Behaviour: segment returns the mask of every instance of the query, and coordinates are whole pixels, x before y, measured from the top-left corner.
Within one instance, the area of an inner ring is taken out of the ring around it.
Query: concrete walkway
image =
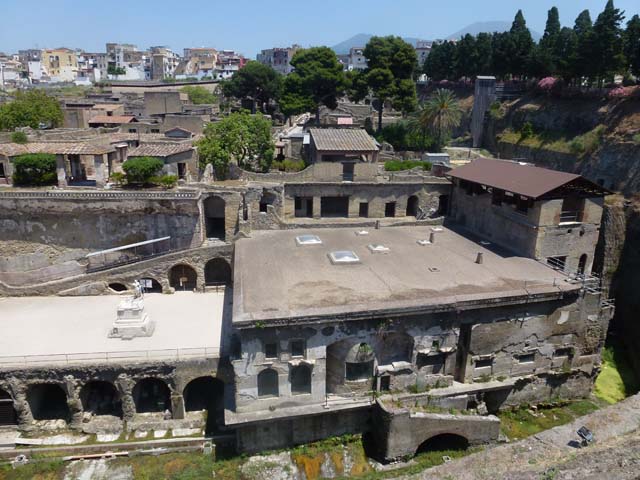
[[[637,446],[638,440],[636,432],[640,426],[640,393],[617,404],[610,406],[578,419],[571,423],[551,429],[515,443],[498,446],[428,470],[418,475],[399,477],[405,479],[440,480],[446,478],[453,478],[457,480],[481,480],[514,479],[535,478],[545,478],[544,472],[573,461],[578,465],[587,465],[594,462],[608,451],[612,469],[605,478],[637,478],[640,465],[635,469],[634,477],[627,477],[616,469],[624,466],[622,461],[629,458],[630,452],[626,451],[628,441]],[[585,449],[577,449],[574,442],[578,440],[576,432],[581,426],[585,426],[594,433],[595,443]],[[575,477],[565,475],[552,477],[556,479]],[[614,448],[618,443],[622,443],[620,448]],[[582,456],[583,462],[577,461]]]

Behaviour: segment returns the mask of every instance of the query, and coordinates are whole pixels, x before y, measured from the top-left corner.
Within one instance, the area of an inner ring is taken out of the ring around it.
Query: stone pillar
[[[66,187],[67,185],[66,164],[66,160],[64,155],[56,155],[56,169],[58,184],[59,187]]]
[[[313,198],[313,218],[317,219],[321,218],[321,197],[315,196]]]
[[[104,160],[104,155],[94,155],[94,159],[95,179],[97,187],[104,187],[106,178],[108,176],[108,172],[105,172],[106,166]]]
[[[478,76],[475,83],[475,88],[474,103],[472,112],[471,127],[471,132],[473,147],[477,148],[481,146],[484,127],[485,114],[490,106],[496,99],[496,81],[495,77],[489,76]]]
[[[34,428],[34,419],[26,396],[27,385],[12,377],[9,381],[9,385],[13,399],[13,405],[17,415],[18,424],[21,430],[30,430]]]
[[[171,392],[171,403],[172,417],[175,419],[181,420],[185,418],[185,410],[184,399],[182,394],[175,392]]]
[[[136,413],[135,403],[132,395],[132,391],[135,383],[127,374],[120,374],[115,382],[116,387],[120,395],[123,415],[123,420],[127,421],[131,421]]]
[[[67,396],[67,404],[70,410],[71,418],[69,426],[74,429],[81,429],[83,421],[83,409],[76,385],[76,380],[73,376],[69,375],[64,377],[65,383],[63,386]]]

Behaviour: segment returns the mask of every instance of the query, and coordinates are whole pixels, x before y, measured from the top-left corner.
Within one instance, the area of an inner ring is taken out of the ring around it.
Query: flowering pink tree
[[[538,82],[537,87],[541,90],[548,93],[552,90],[555,85],[557,81],[558,80],[554,77],[549,76],[542,79]]]

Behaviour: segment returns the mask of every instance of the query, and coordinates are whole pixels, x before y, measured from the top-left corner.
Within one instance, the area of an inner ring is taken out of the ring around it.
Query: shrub
[[[635,143],[640,145],[640,132],[639,134],[635,134],[632,138],[632,141]]]
[[[13,184],[18,185],[24,185],[39,186],[55,184],[57,182],[56,167],[56,159],[55,155],[49,154],[27,154],[15,157],[13,164],[14,164]]]
[[[385,171],[402,171],[412,169],[417,167],[421,167],[425,170],[431,170],[432,166],[430,162],[415,160],[397,161],[399,160],[390,160],[385,163]]]
[[[11,141],[14,143],[20,144],[24,144],[28,143],[28,138],[27,136],[24,132],[20,131],[16,131],[11,134]]]
[[[524,123],[520,130],[520,140],[524,140],[533,136],[534,134],[533,127],[531,123],[529,122],[525,122],[527,123]]]
[[[549,92],[552,90],[556,83],[557,79],[554,77],[549,76],[544,78],[539,81],[537,85],[538,89],[539,89],[545,92]]]
[[[298,161],[294,160],[286,159],[282,161],[275,161],[271,163],[271,168],[276,170],[288,172],[296,172],[306,169],[306,164],[301,160]]]
[[[127,183],[136,183],[141,184],[150,183],[152,177],[158,173],[162,169],[164,162],[158,158],[152,157],[137,157],[126,160],[122,167],[126,174]]]
[[[111,174],[110,178],[111,182],[116,183],[114,184],[120,185],[124,184],[126,180],[126,176],[124,173],[120,172],[115,172]]]
[[[167,175],[160,176],[158,180],[158,184],[159,184],[165,188],[169,189],[175,187],[178,181],[178,176],[174,175],[167,174]]]
[[[569,145],[569,149],[571,153],[575,155],[579,155],[585,152],[585,146],[583,140],[579,137],[572,140]]]

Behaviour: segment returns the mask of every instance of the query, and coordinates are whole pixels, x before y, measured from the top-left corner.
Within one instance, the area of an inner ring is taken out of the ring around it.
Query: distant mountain
[[[501,21],[491,21],[487,22],[478,22],[471,24],[447,37],[447,40],[457,40],[467,34],[476,35],[483,32],[491,33],[496,32],[504,32],[510,30],[511,26],[511,22]],[[537,42],[541,38],[541,34],[530,29],[533,39]]]
[[[364,47],[368,42],[374,35],[370,34],[361,33],[354,36],[331,47],[338,55],[348,54],[352,47]],[[402,37],[405,41],[415,46],[417,41],[421,39],[409,37]]]

